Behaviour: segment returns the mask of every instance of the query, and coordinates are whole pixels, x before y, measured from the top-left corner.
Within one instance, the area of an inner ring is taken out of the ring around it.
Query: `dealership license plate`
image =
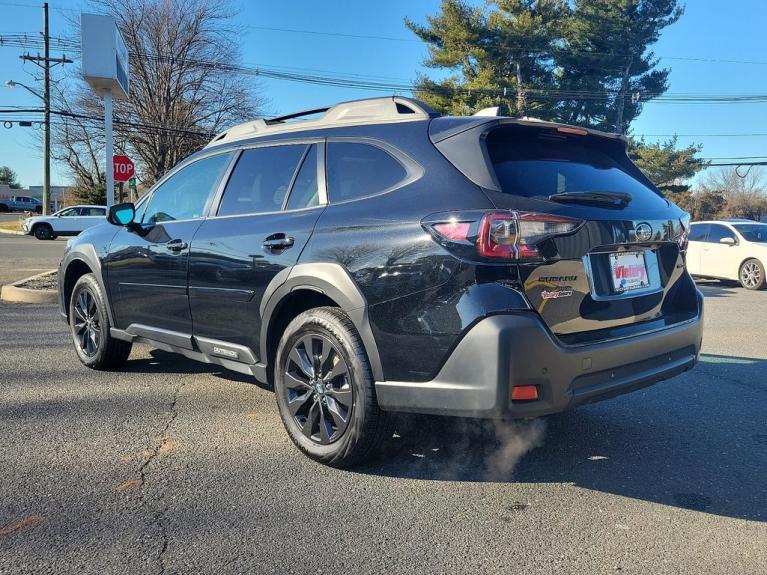
[[[624,293],[635,290],[644,289],[650,287],[650,282],[647,271],[644,252],[622,252],[618,253],[611,253],[609,257],[611,269],[611,274],[614,293]]]

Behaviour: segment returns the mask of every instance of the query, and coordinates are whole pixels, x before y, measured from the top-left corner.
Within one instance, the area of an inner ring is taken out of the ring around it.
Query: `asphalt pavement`
[[[493,424],[446,418],[402,417],[384,455],[369,465],[349,471],[332,470],[309,461],[292,446],[280,424],[272,393],[246,377],[136,345],[126,370],[116,373],[92,372],[79,364],[55,306],[0,305],[0,573],[152,574],[157,573],[638,573],[767,574],[767,347],[764,342],[767,292],[755,293],[715,283],[706,285],[706,325],[702,361],[693,371],[656,386],[544,420],[517,424]]]
[[[0,232],[0,286],[46,271],[57,268],[66,246],[67,238],[58,238],[54,240],[42,241],[30,236],[13,235]]]

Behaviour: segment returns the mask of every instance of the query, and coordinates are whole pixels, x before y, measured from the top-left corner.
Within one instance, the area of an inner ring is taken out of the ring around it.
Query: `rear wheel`
[[[105,301],[100,287],[93,274],[84,274],[76,283],[69,302],[69,323],[74,346],[79,359],[85,365],[93,369],[106,370],[119,368],[125,363],[132,349],[132,343],[113,338],[110,334],[110,324]]]
[[[48,224],[37,224],[33,230],[34,236],[39,240],[50,240],[54,238],[52,227]]]
[[[764,267],[760,261],[756,259],[749,259],[742,264],[739,273],[740,284],[747,289],[752,290],[760,290],[764,288],[766,280]]]
[[[297,447],[309,457],[321,463],[337,467],[347,467],[360,463],[374,454],[381,442],[391,435],[391,415],[378,408],[371,369],[361,340],[349,317],[338,308],[323,307],[311,309],[297,316],[287,327],[278,346],[275,368],[275,393],[281,418],[291,439]]]

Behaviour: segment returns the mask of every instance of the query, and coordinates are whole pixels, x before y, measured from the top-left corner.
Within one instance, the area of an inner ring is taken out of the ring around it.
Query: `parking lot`
[[[426,417],[402,417],[384,455],[366,467],[341,472],[312,463],[293,447],[282,428],[271,392],[243,376],[136,345],[125,372],[97,373],[80,366],[55,306],[0,305],[0,573],[502,573],[767,573],[767,346],[765,340],[767,294],[713,282],[700,286],[706,297],[706,324],[702,360],[692,372],[647,389],[540,421],[506,424]],[[0,284],[56,266],[65,241],[40,242],[28,237],[0,235]]]

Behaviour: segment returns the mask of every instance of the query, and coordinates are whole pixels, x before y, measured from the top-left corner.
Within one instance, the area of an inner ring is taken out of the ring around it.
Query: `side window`
[[[80,216],[105,216],[105,210],[100,208],[94,208],[87,207],[79,209],[81,210]]]
[[[69,209],[62,211],[59,215],[62,217],[75,217],[79,215],[78,210],[78,208],[69,208]]]
[[[143,216],[142,223],[153,223],[177,220],[184,220],[202,217],[208,198],[224,172],[231,157],[231,153],[223,153],[198,160],[180,170],[163,183],[153,192]]]
[[[218,216],[280,211],[295,173],[307,147],[306,145],[283,145],[244,150],[240,156],[225,189],[218,212]]]
[[[716,224],[711,224],[709,232],[707,242],[712,243],[718,243],[723,238],[730,238],[735,239],[735,235],[730,229],[725,226]]]
[[[691,230],[688,239],[690,241],[705,241],[706,236],[709,226],[708,224],[699,224],[691,226]]]
[[[319,205],[319,194],[317,174],[317,145],[312,145],[309,151],[306,155],[293,185],[286,207],[289,210],[313,207]]]
[[[407,172],[402,164],[383,149],[368,144],[345,142],[328,142],[327,175],[329,200],[335,203],[368,196],[382,192],[394,186],[406,177]]]

